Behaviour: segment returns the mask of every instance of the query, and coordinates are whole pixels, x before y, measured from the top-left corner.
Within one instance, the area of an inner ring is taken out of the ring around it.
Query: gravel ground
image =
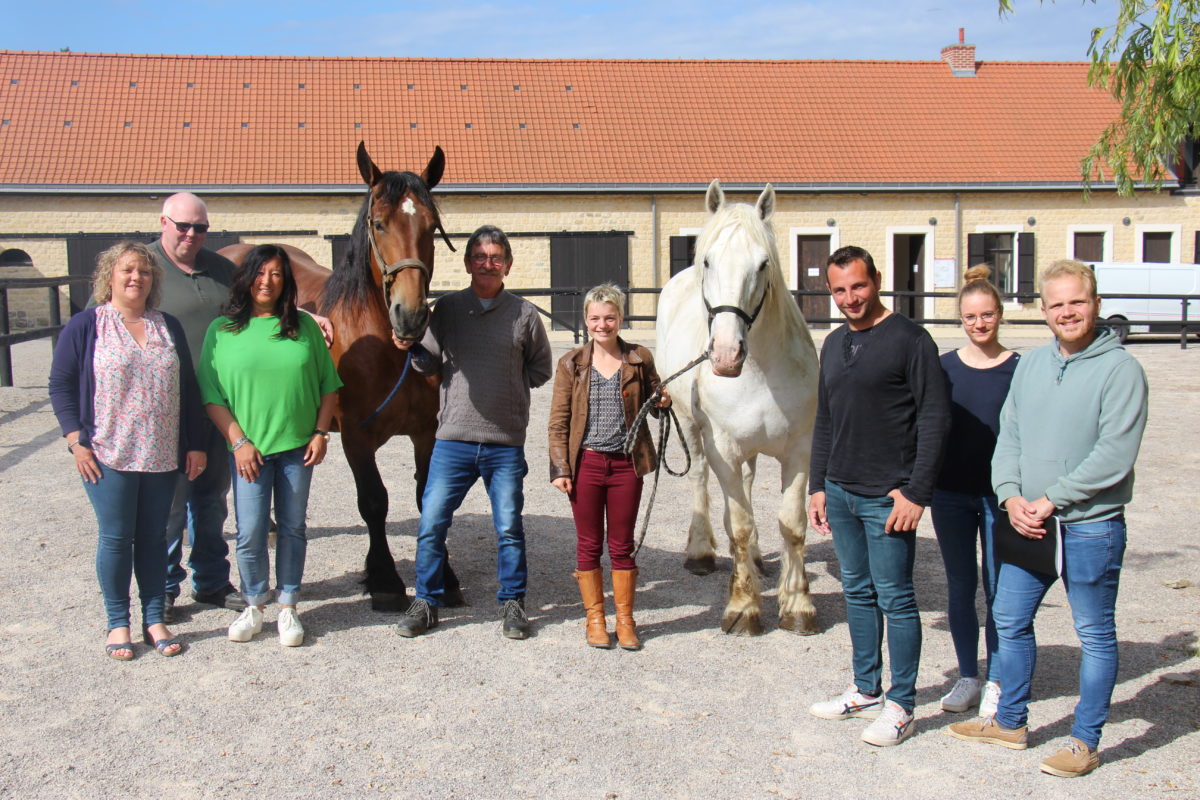
[[[813,535],[807,559],[823,634],[805,638],[775,629],[774,591],[764,599],[764,637],[726,637],[718,629],[730,561],[722,557],[718,574],[697,578],[681,569],[689,506],[686,481],[664,477],[640,564],[639,623],[647,647],[639,654],[586,648],[573,578],[573,528],[565,500],[546,482],[545,426],[550,389],[535,391],[526,510],[534,638],[520,643],[500,638],[495,605],[494,541],[483,488],[474,489],[456,520],[449,542],[471,606],[447,612],[434,633],[408,641],[394,635],[394,617],[372,613],[358,583],[366,546],[349,472],[337,447],[315,477],[309,519],[310,542],[302,616],[309,635],[303,648],[280,648],[269,608],[265,633],[247,645],[225,640],[234,613],[187,604],[177,630],[189,648],[181,658],[164,659],[139,644],[134,663],[117,663],[103,656],[103,615],[94,573],[95,521],[54,423],[45,388],[50,346],[43,340],[14,347],[17,387],[0,390],[0,607],[6,639],[0,661],[0,796],[74,798],[132,796],[284,798],[392,796],[426,798],[862,797],[895,794],[907,797],[1200,797],[1200,658],[1197,653],[1200,570],[1194,526],[1200,414],[1200,350],[1162,341],[1131,346],[1150,374],[1152,406],[1129,523],[1130,543],[1118,614],[1123,660],[1098,772],[1073,782],[1040,774],[1036,765],[1070,729],[1079,654],[1062,588],[1053,589],[1039,617],[1040,654],[1029,750],[1021,752],[959,742],[940,732],[963,715],[943,714],[936,703],[957,676],[944,610],[944,575],[928,518],[921,527],[916,573],[925,631],[915,737],[898,748],[876,749],[859,742],[863,721],[829,722],[810,717],[807,706],[849,683],[849,644],[832,543]],[[394,488],[388,533],[403,576],[411,582],[416,523],[408,442],[396,439],[380,452],[385,479]],[[773,524],[779,471],[762,463],[755,501],[770,582],[777,578],[779,541]],[[1041,342],[1030,333],[1009,338],[1021,348]],[[938,333],[943,348],[956,346],[956,336]]]

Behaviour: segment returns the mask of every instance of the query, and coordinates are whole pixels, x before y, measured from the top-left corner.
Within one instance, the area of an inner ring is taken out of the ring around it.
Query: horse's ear
[[[714,179],[710,184],[706,193],[706,208],[710,214],[714,214],[721,208],[724,203],[724,194],[718,179]]]
[[[365,142],[360,141],[357,151],[357,161],[360,173],[365,183],[369,186],[374,186],[380,179],[382,174],[369,155],[365,146]]]
[[[424,180],[428,188],[432,189],[437,186],[443,175],[445,164],[445,158],[443,150],[439,146],[435,146],[435,150],[429,162],[420,177]]]
[[[759,198],[756,204],[756,209],[761,219],[765,221],[769,222],[775,210],[775,192],[772,185],[768,183]]]

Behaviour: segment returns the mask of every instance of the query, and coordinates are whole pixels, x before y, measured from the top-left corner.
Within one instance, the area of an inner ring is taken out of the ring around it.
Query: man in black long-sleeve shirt
[[[916,528],[931,496],[949,420],[949,405],[936,346],[925,329],[884,307],[879,298],[880,278],[870,253],[859,247],[843,247],[831,255],[827,266],[827,286],[848,322],[828,335],[822,347],[819,398],[811,459],[809,517],[811,526],[821,533],[832,533],[840,567],[852,643],[854,682],[841,696],[812,705],[810,712],[827,719],[876,718],[861,736],[864,742],[879,746],[897,745],[912,734],[915,686],[921,647],[921,630],[913,583]],[[892,684],[885,698],[882,694],[882,641],[885,616]]]

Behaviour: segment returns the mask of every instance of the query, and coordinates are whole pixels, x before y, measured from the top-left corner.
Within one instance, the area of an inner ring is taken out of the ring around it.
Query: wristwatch
[[[320,435],[328,442],[330,438],[330,435],[328,431],[319,428],[315,428],[313,432],[315,436],[316,435]]]

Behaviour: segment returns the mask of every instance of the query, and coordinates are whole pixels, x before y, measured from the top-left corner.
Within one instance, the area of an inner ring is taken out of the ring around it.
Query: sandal
[[[134,652],[132,642],[119,642],[106,644],[105,649],[108,656],[114,660],[121,661],[131,661],[134,657]],[[117,654],[122,651],[128,651],[128,656],[122,656]]]
[[[150,633],[148,627],[143,627],[143,639],[146,645],[152,645],[163,657],[173,657],[182,654],[184,650],[183,644],[178,637],[167,638],[155,640]],[[173,647],[179,648],[171,652],[167,651]]]

